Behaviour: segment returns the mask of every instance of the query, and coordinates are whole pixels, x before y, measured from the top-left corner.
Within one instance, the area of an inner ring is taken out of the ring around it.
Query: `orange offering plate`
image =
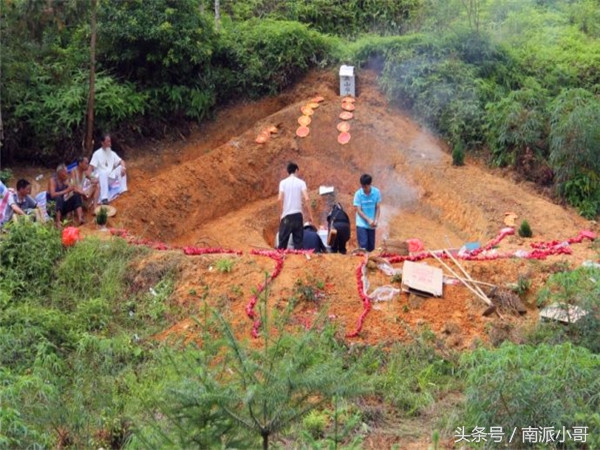
[[[308,116],[303,115],[298,118],[298,123],[302,126],[308,126],[311,122],[312,121],[310,117]]]
[[[338,138],[338,142],[343,145],[347,144],[350,140],[351,137],[349,132],[343,132],[339,134]]]
[[[350,129],[350,124],[347,122],[342,122],[338,123],[337,127],[336,127],[339,132],[344,133],[349,131]]]
[[[310,132],[309,128],[305,126],[301,126],[297,129],[296,134],[296,135],[303,138],[304,137],[308,136]]]
[[[308,106],[303,106],[301,109],[302,114],[308,116],[310,116],[314,114],[314,113],[313,109]]]

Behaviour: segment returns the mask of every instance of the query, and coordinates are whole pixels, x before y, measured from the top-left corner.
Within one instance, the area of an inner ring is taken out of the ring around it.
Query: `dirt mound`
[[[184,264],[176,296],[179,303],[188,306],[192,315],[199,302],[197,293],[210,292],[209,299],[239,325],[238,331],[250,334],[252,325],[246,310],[257,288],[277,264],[268,256],[251,253],[272,247],[278,223],[277,189],[289,160],[299,163],[301,177],[308,183],[314,219],[324,226],[327,213],[327,199],[318,194],[319,185],[334,186],[338,200],[350,211],[361,173],[370,173],[383,198],[381,224],[376,236],[380,246],[385,238],[396,240],[419,238],[427,250],[461,247],[466,242],[488,243],[504,226],[505,212],[515,213],[517,225],[525,218],[534,230],[533,240],[509,236],[497,245],[499,251],[531,250],[531,241],[560,241],[576,236],[580,230],[596,227],[571,210],[557,205],[537,193],[531,185],[516,182],[509,174],[491,171],[471,160],[464,167],[453,167],[446,146],[402,112],[390,106],[377,87],[374,73],[366,71],[358,73],[358,94],[349,124],[350,142],[340,145],[338,126],[343,110],[335,72],[314,72],[289,91],[277,97],[226,108],[219,113],[214,122],[203,125],[185,141],[157,149],[150,147],[127,152],[130,191],[114,202],[119,212],[109,225],[126,229],[134,236],[175,246],[218,247],[239,250],[241,255],[190,255],[191,264]],[[464,268],[476,279],[501,286],[526,278],[531,283],[530,294],[524,299],[529,311],[523,316],[481,316],[487,306],[462,285],[445,285],[443,298],[425,299],[403,294],[390,301],[373,304],[355,341],[374,343],[404,339],[424,327],[436,331],[449,347],[466,348],[476,340],[520,339],[507,323],[537,320],[533,294],[557,267],[575,267],[585,260],[597,257],[588,240],[571,246],[572,254],[552,256],[542,261],[519,258],[503,258],[490,261],[464,261]],[[292,296],[300,299],[296,320],[308,324],[321,306],[327,308],[330,319],[338,322],[348,335],[357,328],[364,311],[356,276],[364,257],[329,255],[286,255],[282,271],[271,286],[269,305],[276,308]],[[312,111],[307,137],[296,136],[302,109],[318,95],[325,99]],[[393,279],[376,269],[368,269],[369,293],[378,286],[395,285]],[[165,331],[164,336],[184,329],[192,333],[194,324],[187,318]],[[219,261],[227,257],[234,261],[229,271],[219,269]],[[261,132],[271,129],[261,143],[256,142]],[[354,229],[349,247],[356,247]],[[441,267],[434,259],[422,262]]]

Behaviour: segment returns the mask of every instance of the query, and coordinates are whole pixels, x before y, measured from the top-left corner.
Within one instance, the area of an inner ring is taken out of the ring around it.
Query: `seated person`
[[[76,191],[76,187],[69,184],[69,176],[67,168],[65,164],[60,164],[57,168],[55,174],[49,180],[46,195],[48,213],[52,216],[52,206],[54,206],[54,214],[56,226],[59,227],[63,218],[70,212],[75,211],[77,214],[77,218],[80,225],[85,223],[83,215],[81,195]]]
[[[336,231],[329,243],[332,253],[337,253],[346,254],[347,250],[346,245],[350,238],[350,222],[349,217],[342,207],[340,203],[335,203],[332,208],[332,209],[327,218],[329,229],[331,233],[332,226]]]
[[[99,192],[99,186],[98,179],[93,177],[88,158],[84,156],[80,156],[77,160],[77,166],[71,171],[70,178],[70,184],[75,187],[75,191],[82,196],[82,203],[88,210],[95,211],[97,201]]]
[[[124,160],[111,149],[111,139],[110,135],[106,134],[102,138],[101,147],[94,152],[91,159],[90,166],[98,178],[100,190],[100,200],[102,204],[108,204],[109,200],[109,184],[113,181],[118,181],[119,185],[119,194],[127,191],[127,183],[126,166]]]
[[[309,222],[305,222],[303,229],[303,250],[314,250],[315,253],[326,253],[326,248],[317,232],[317,228]]]
[[[31,184],[28,180],[20,179],[16,185],[16,192],[8,192],[8,202],[4,213],[3,224],[12,219],[17,220],[19,216],[29,216],[40,222],[44,222],[43,214],[39,209],[37,203],[33,197],[31,197]]]

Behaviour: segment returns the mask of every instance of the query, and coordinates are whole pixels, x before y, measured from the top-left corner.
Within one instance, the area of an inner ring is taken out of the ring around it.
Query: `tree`
[[[230,325],[222,315],[216,313],[209,332],[206,324],[202,348],[185,350],[190,364],[184,367],[179,361],[175,363],[181,373],[182,384],[170,386],[165,402],[165,411],[187,441],[178,443],[187,447],[192,443],[205,447],[215,433],[223,435],[225,440],[239,439],[241,430],[260,437],[263,449],[268,449],[271,436],[299,420],[309,412],[324,405],[332,399],[359,395],[368,390],[365,381],[361,379],[357,368],[359,364],[351,365],[347,360],[344,347],[335,340],[335,329],[318,319],[309,330],[299,329],[289,331],[291,307],[275,320],[275,330],[270,332],[265,310],[262,314],[263,330],[262,343],[242,341],[236,337]]]
[[[584,215],[591,218],[600,212],[600,141],[600,98],[585,89],[577,88],[565,90],[555,98],[551,106],[550,156],[549,161],[556,174],[556,178],[562,194],[573,205],[579,207]]]
[[[94,111],[95,89],[95,65],[96,41],[97,35],[96,31],[97,9],[97,0],[91,0],[91,27],[90,50],[90,64],[89,85],[89,89],[87,110],[86,131],[84,148],[88,154],[92,152],[93,148]]]

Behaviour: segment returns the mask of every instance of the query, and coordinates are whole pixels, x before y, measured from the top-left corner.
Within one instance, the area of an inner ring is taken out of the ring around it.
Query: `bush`
[[[542,342],[551,343],[561,343],[568,342],[585,347],[596,354],[600,354],[600,285],[597,281],[600,277],[600,270],[592,267],[581,267],[573,271],[557,273],[552,275],[538,294],[537,303],[540,307],[556,303],[563,305],[575,305],[589,313],[581,319],[567,326],[555,321],[542,322],[536,325],[529,337],[533,344]]]
[[[464,147],[464,143],[460,142],[454,146],[452,153],[452,164],[455,166],[463,166],[464,164],[465,152]]]
[[[532,230],[528,222],[529,221],[523,220],[518,230],[518,236],[528,238],[532,237]]]
[[[400,411],[409,416],[418,415],[432,404],[439,393],[448,391],[457,387],[454,375],[455,364],[450,361],[439,356],[435,345],[435,335],[427,330],[420,335],[414,335],[415,342],[409,345],[401,344],[396,344],[382,355],[383,366],[379,371],[379,375],[375,377],[376,393]]]
[[[600,355],[593,355],[586,349],[571,344],[530,346],[518,346],[511,343],[506,343],[496,350],[479,349],[470,354],[465,354],[462,359],[462,372],[466,378],[466,406],[463,422],[467,432],[476,426],[488,429],[493,426],[500,427],[505,431],[517,429],[514,444],[522,438],[520,430],[526,427],[552,427],[557,430],[569,429],[574,426],[588,426],[588,434],[593,437],[600,432],[600,428],[589,423],[580,423],[575,414],[592,414],[600,409],[600,398],[597,394],[600,390]]]
[[[213,60],[221,75],[225,74],[224,83],[217,82],[218,96],[222,99],[229,99],[241,95],[257,98],[264,95],[272,95],[291,85],[327,54],[328,48],[327,40],[317,32],[309,30],[307,26],[294,22],[267,20],[252,20],[238,24],[228,24],[224,29],[216,51]]]
[[[495,102],[490,102],[486,108],[487,138],[492,151],[494,164],[500,166],[509,165],[515,167],[528,147],[535,148],[545,135],[549,118],[546,111],[546,99],[548,94],[533,78],[527,81],[528,86],[516,91],[510,92],[503,98]]]
[[[57,261],[63,254],[60,232],[50,223],[44,224],[34,223],[26,220],[15,223],[7,223],[4,228],[9,232],[0,239],[0,290],[4,291],[15,297],[43,298],[50,289],[53,279],[53,273]]]
[[[600,101],[594,93],[584,89],[566,89],[558,95],[551,106],[550,157],[549,161],[559,184],[561,194],[573,205],[577,207],[585,205],[586,215],[591,218],[600,211],[600,179],[598,175],[600,168],[600,161],[598,157],[600,150],[600,131],[597,124],[600,120]]]
[[[397,103],[409,108],[423,122],[454,142],[462,141],[468,146],[473,146],[481,142],[484,112],[480,103],[478,87],[480,83],[475,68],[447,54],[448,49],[443,48],[437,43],[424,39],[422,43],[408,51],[389,52],[381,76],[380,83],[387,96]]]

